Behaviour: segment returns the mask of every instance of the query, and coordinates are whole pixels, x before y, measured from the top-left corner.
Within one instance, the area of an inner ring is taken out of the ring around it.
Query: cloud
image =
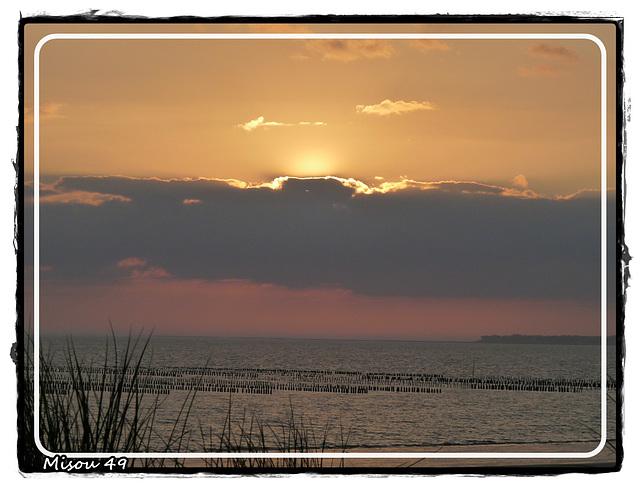
[[[165,269],[151,267],[146,269],[135,269],[132,273],[129,278],[132,279],[142,279],[157,278],[161,278],[172,277]]]
[[[416,39],[412,42],[412,46],[424,52],[438,51],[442,51],[444,52],[449,51],[453,48],[450,45],[438,39]]]
[[[307,125],[319,126],[328,125],[324,122],[306,122],[306,121],[294,123],[284,123],[272,121],[265,121],[264,117],[261,116],[256,119],[246,123],[237,125],[238,127],[250,132],[260,127],[275,127],[284,126]]]
[[[566,67],[569,64],[579,61],[579,56],[574,52],[562,46],[554,45],[550,45],[546,43],[541,43],[530,46],[529,51],[529,55],[535,58],[542,59],[546,61],[532,66],[522,66],[518,67],[518,71],[521,76],[528,77],[553,77],[562,76],[568,74]]]
[[[388,58],[395,54],[395,49],[387,41],[375,39],[358,40],[346,39],[329,39],[327,40],[309,40],[305,45],[307,50],[316,53],[321,54],[323,59],[328,60],[335,60],[345,62],[349,62],[361,59]]]
[[[414,101],[406,102],[401,100],[394,102],[388,99],[387,99],[376,105],[356,105],[356,112],[363,114],[370,114],[384,116],[394,114],[402,114],[416,111],[427,110],[434,110],[435,108],[429,101],[420,102]]]
[[[167,271],[161,268],[153,267],[148,265],[147,261],[136,257],[128,257],[130,258],[123,259],[117,262],[117,267],[134,268],[130,275],[127,277],[130,279],[153,278],[158,278],[171,277]]]
[[[59,203],[63,204],[68,203],[74,203],[86,205],[97,206],[110,201],[117,201],[126,202],[131,200],[123,196],[115,194],[102,193],[86,191],[54,192],[46,192],[46,189],[43,195],[41,192],[40,203]]]
[[[599,199],[602,193],[598,190],[590,189],[582,189],[575,193],[569,195],[561,196],[557,196],[558,199],[592,199],[594,198]]]
[[[512,181],[514,185],[515,186],[523,188],[527,188],[528,186],[528,182],[525,176],[521,174],[520,174],[516,176],[515,176]]]
[[[562,299],[598,301],[600,294],[600,202],[598,198],[546,198],[529,191],[468,181],[423,182],[408,180],[371,186],[349,178],[279,178],[276,183],[239,186],[218,180],[168,180],[113,177],[75,177],[58,180],[56,190],[118,194],[130,200],[126,205],[114,200],[95,206],[74,203],[41,205],[41,264],[52,268],[51,279],[99,283],[131,278],[199,279],[212,282],[235,279],[296,289],[333,288],[368,296]],[[184,205],[186,198],[201,200],[199,205]],[[127,277],[121,273],[128,268],[133,270]],[[124,261],[133,265],[115,265]]]
[[[237,127],[241,128],[249,132],[254,130],[259,127],[264,126],[280,126],[284,124],[276,122],[265,122],[263,117],[261,116],[244,124],[237,125]]]
[[[293,53],[295,54],[291,54],[290,57],[292,60],[299,61],[304,61],[310,59],[310,56],[300,53]]]
[[[113,192],[123,192],[115,200],[120,201],[147,200],[159,204],[163,202],[179,202],[183,205],[210,203],[212,195],[228,197],[233,194],[243,194],[235,189],[256,190],[285,190],[294,193],[299,187],[306,192],[311,188],[320,187],[325,192],[330,188],[341,194],[364,194],[368,195],[390,193],[407,190],[470,194],[483,194],[543,198],[543,196],[533,192],[472,181],[419,181],[410,179],[405,176],[399,181],[385,181],[383,177],[375,177],[376,185],[367,184],[357,179],[332,176],[319,176],[303,177],[281,176],[267,182],[252,183],[231,179],[206,178],[186,179],[137,178],[120,176],[65,176],[46,188],[55,188],[55,194],[60,196],[58,203],[62,201],[65,194],[86,193],[96,195],[96,198],[113,197]],[[70,204],[82,203],[70,197],[66,202]],[[41,202],[52,203],[49,199],[43,200],[41,195]],[[41,194],[45,191],[54,191],[41,189]]]
[[[58,103],[53,102],[49,103],[45,103],[40,105],[40,121],[48,121],[46,120],[65,118],[65,116],[62,112],[66,105],[63,103]],[[25,111],[25,122],[34,122],[34,112],[33,108],[26,108]]]
[[[564,62],[567,63],[579,61],[579,56],[574,52],[562,46],[555,46],[544,43],[532,45],[529,49],[530,55],[540,58]]]
[[[121,267],[143,267],[147,265],[146,261],[136,257],[131,257],[118,261],[117,265]]]

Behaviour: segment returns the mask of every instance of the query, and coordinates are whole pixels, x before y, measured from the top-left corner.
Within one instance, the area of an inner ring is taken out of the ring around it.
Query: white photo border
[[[606,234],[607,220],[607,51],[602,41],[594,35],[585,33],[437,33],[422,34],[412,33],[358,34],[354,33],[340,34],[295,34],[273,33],[269,34],[219,33],[202,34],[180,33],[59,33],[47,35],[39,41],[34,52],[34,261],[34,439],[37,447],[45,456],[53,456],[60,453],[50,452],[41,444],[39,422],[39,352],[40,338],[39,319],[40,261],[39,257],[40,221],[39,207],[40,195],[39,159],[40,79],[40,52],[46,43],[56,40],[99,39],[142,40],[203,39],[208,40],[223,39],[250,40],[271,39],[290,40],[313,39],[385,39],[389,40],[434,39],[463,40],[497,39],[501,40],[552,39],[590,40],[599,47],[601,55],[601,281],[601,438],[596,448],[588,452],[444,452],[415,452],[291,453],[205,453],[185,452],[163,453],[123,452],[96,453],[92,452],[63,452],[67,458],[106,458],[114,456],[125,456],[129,458],[444,458],[543,459],[548,458],[581,459],[592,458],[602,451],[607,441],[607,413],[606,409],[607,391],[607,261],[606,257],[607,247]]]

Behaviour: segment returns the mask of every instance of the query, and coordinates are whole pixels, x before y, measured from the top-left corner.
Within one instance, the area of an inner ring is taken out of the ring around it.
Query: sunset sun
[[[300,177],[319,176],[324,176],[331,175],[336,169],[336,165],[333,158],[326,154],[319,152],[311,152],[301,154],[293,160],[289,170],[291,175]]]

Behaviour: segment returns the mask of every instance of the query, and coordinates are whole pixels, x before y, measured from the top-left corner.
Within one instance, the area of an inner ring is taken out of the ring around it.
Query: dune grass
[[[152,428],[155,408],[153,404],[148,408],[141,407],[144,396],[135,386],[125,389],[124,385],[127,380],[126,371],[133,367],[131,382],[136,383],[142,360],[148,345],[148,339],[142,345],[138,354],[140,336],[132,343],[130,335],[124,351],[119,355],[114,336],[113,341],[114,366],[120,366],[122,371],[114,380],[113,390],[107,391],[105,387],[107,380],[106,371],[99,377],[85,376],[81,373],[82,365],[73,342],[69,339],[65,356],[72,391],[68,393],[47,390],[55,381],[50,360],[41,360],[40,377],[41,392],[40,396],[41,432],[43,442],[50,451],[82,452],[143,451]],[[102,386],[95,390],[87,390],[86,385],[97,380]],[[108,366],[109,348],[107,343],[104,367]]]
[[[54,365],[53,352],[40,349],[39,386],[39,426],[41,443],[47,450],[57,453],[87,452],[96,453],[127,452],[150,452],[161,453],[182,451],[187,438],[186,425],[196,391],[190,391],[176,416],[174,426],[168,438],[158,437],[155,425],[156,414],[163,401],[162,396],[146,394],[141,384],[140,371],[145,359],[150,359],[148,349],[151,336],[146,337],[129,335],[124,346],[119,346],[112,330],[111,340],[106,342],[103,372],[95,376],[92,360],[88,364],[79,355],[72,339],[68,339],[64,355],[67,376],[61,381]],[[41,465],[44,458],[34,443],[34,380],[33,341],[29,335],[25,341],[24,380],[24,459],[25,467]],[[151,445],[157,445],[160,438],[162,446],[151,451]],[[107,370],[116,370],[115,376],[109,378]],[[153,466],[164,466],[167,461],[163,461]],[[145,466],[150,462],[142,461]],[[63,383],[68,387],[59,387]]]
[[[53,352],[40,349],[39,427],[41,443],[49,451],[57,453],[87,452],[98,453],[138,452],[177,454],[175,458],[130,459],[129,468],[182,468],[187,465],[179,453],[192,452],[219,453],[322,453],[328,448],[329,423],[317,433],[313,425],[305,422],[302,415],[296,415],[291,402],[285,419],[277,424],[264,425],[253,412],[250,419],[244,411],[241,420],[232,420],[232,398],[230,394],[227,415],[222,424],[199,425],[199,432],[192,431],[192,411],[197,392],[197,384],[189,390],[176,413],[169,432],[160,433],[156,423],[157,414],[167,396],[145,392],[140,370],[151,362],[150,337],[128,335],[124,345],[119,345],[112,329],[111,338],[106,341],[102,372],[96,374],[92,359],[87,364],[69,337],[63,354],[66,376],[60,379],[60,370],[56,370]],[[37,471],[41,469],[45,458],[34,443],[34,381],[33,340],[27,333],[24,348],[24,384],[22,398],[20,468],[24,471]],[[207,458],[201,462],[206,469],[273,469],[322,468],[323,458],[243,458]],[[350,436],[340,424],[340,448],[344,453]],[[107,376],[107,370],[116,371],[114,376]]]
[[[305,421],[303,415],[296,415],[291,399],[285,418],[276,425],[264,425],[254,413],[248,418],[245,410],[240,420],[232,421],[232,404],[230,395],[228,409],[221,433],[216,436],[210,428],[206,435],[201,425],[201,447],[203,452],[223,453],[323,453],[330,448],[329,436],[332,425],[328,422],[317,435],[314,425]],[[239,469],[248,468],[271,469],[318,469],[327,466],[322,457],[285,458],[271,457],[240,457],[236,458],[222,458],[206,459],[206,465],[213,468],[230,468]],[[339,450],[345,453],[351,432],[346,432],[340,422],[339,435],[339,448],[331,447],[333,451]],[[340,459],[337,467],[344,467],[344,459]],[[330,466],[334,466],[332,461]]]

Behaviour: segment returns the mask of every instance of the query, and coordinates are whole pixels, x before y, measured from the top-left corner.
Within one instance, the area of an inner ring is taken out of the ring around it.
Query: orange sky
[[[268,182],[279,176],[311,177],[331,175],[355,179],[375,188],[403,180],[424,182],[469,181],[551,199],[600,188],[600,51],[594,42],[582,39],[456,40],[308,40],[72,40],[49,40],[40,54],[40,180],[51,184],[61,176],[120,175],[136,178],[216,178],[248,183]],[[538,298],[485,300],[362,296],[349,290],[302,290],[238,279],[205,281],[174,276],[159,266],[163,273],[138,274],[136,281],[124,280],[109,287],[95,283],[95,293],[74,292],[74,283],[43,279],[42,323],[56,329],[72,329],[117,315],[120,323],[159,326],[161,330],[188,329],[189,333],[206,333],[212,303],[219,303],[216,334],[318,336],[401,338],[470,338],[492,333],[598,334],[599,306],[575,301],[541,302]],[[47,33],[74,32],[447,32],[577,32],[598,35],[609,51],[608,84],[615,87],[615,31],[612,25],[459,25],[353,26],[107,25],[30,25],[25,27],[25,180],[33,179],[33,74],[31,58],[35,44]],[[615,123],[608,126],[608,188],[615,188]],[[171,302],[168,295],[185,304],[181,311],[191,325],[178,324],[181,315],[153,304]],[[608,119],[615,120],[615,94],[612,88],[608,97]],[[127,255],[122,258],[147,259],[141,255]],[[452,323],[444,332],[442,322]]]
[[[41,53],[41,175],[78,174],[118,174],[131,176],[232,178],[255,182],[283,175],[398,179],[402,176],[421,181],[468,180],[506,184],[523,174],[533,190],[548,195],[573,193],[583,188],[600,188],[600,50],[589,40],[56,40],[47,42]],[[553,29],[528,27],[526,31],[595,32],[614,50],[613,26],[584,26],[580,28],[558,25]],[[89,32],[88,27],[27,25],[28,49],[46,32]],[[257,31],[257,29],[188,25],[171,27],[171,32]],[[457,32],[462,26],[383,27],[380,31]],[[147,32],[164,30],[154,26],[104,26],[92,30]],[[327,27],[293,26],[288,31],[328,31]],[[463,30],[506,31],[504,25],[489,29],[466,25]],[[262,117],[263,123],[250,131],[239,127]],[[25,109],[33,109],[28,83]],[[613,164],[608,173],[610,179],[615,175]],[[359,30],[377,31],[362,25]]]

